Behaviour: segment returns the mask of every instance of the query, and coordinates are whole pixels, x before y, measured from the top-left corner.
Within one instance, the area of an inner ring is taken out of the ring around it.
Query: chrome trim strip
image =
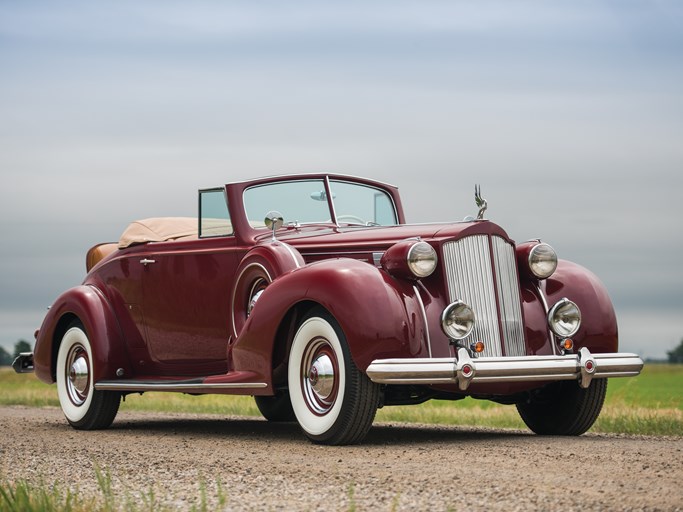
[[[190,382],[176,381],[155,382],[135,381],[100,381],[95,384],[95,390],[112,391],[187,391],[197,392],[227,389],[261,389],[267,387],[267,383],[225,383],[205,384],[194,381]]]
[[[538,282],[536,286],[541,301],[544,308],[545,318],[547,318],[550,310],[545,293],[546,280],[543,280]],[[558,349],[555,340],[555,336],[551,329],[549,325],[547,325],[548,339],[550,340],[553,352],[553,354],[558,355]]]
[[[465,348],[459,348],[457,358],[437,358],[393,359],[375,360],[368,366],[366,373],[373,382],[381,384],[458,384],[460,389],[465,391],[471,383],[525,382],[542,381],[576,380],[583,387],[588,387],[592,378],[624,377],[637,376],[643,368],[643,361],[638,355],[631,353],[619,353],[591,354],[585,346],[579,353],[562,356],[484,357],[472,359]]]
[[[424,329],[428,352],[430,358],[432,357],[432,353],[431,342],[429,331],[429,325],[427,320],[426,311],[425,307],[418,289],[416,285],[413,285],[413,289],[421,310],[422,318],[424,325]]]
[[[374,254],[378,254],[380,259],[384,252],[385,251],[380,252],[368,250],[350,251],[343,252],[339,251],[317,252],[310,252],[304,250],[301,255],[310,256],[316,256],[341,257],[346,257],[352,255],[361,255],[367,257],[368,253],[372,253],[374,259]]]
[[[301,268],[301,266],[292,247],[289,244],[282,242],[279,243],[286,248],[292,257],[296,266],[296,268]]]

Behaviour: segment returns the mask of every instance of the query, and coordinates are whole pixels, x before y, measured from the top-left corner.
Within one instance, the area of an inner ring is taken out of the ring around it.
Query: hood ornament
[[[475,202],[478,208],[479,206],[479,211],[477,215],[477,220],[483,220],[484,213],[487,209],[487,201],[481,196],[481,192],[480,185],[475,185]]]

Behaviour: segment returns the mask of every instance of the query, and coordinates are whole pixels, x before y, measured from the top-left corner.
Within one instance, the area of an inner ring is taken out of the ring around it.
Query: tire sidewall
[[[324,316],[315,315],[308,318],[301,324],[294,337],[290,352],[288,367],[288,381],[291,403],[297,420],[302,429],[310,436],[314,438],[324,438],[328,433],[333,432],[342,414],[343,404],[346,392],[346,368],[345,353],[339,334],[331,323]],[[332,348],[337,361],[338,375],[338,389],[335,401],[331,408],[322,415],[315,414],[307,405],[302,384],[301,371],[302,360],[308,346],[318,338],[324,338]]]
[[[93,374],[93,358],[92,349],[88,338],[84,330],[78,326],[72,326],[66,332],[63,337],[58,351],[56,376],[59,401],[63,412],[65,416],[70,423],[77,423],[83,420],[89,411],[92,403],[94,391]],[[81,346],[87,354],[89,367],[89,378],[87,396],[82,404],[78,405],[74,404],[70,398],[67,388],[68,384],[67,379],[67,371],[66,366],[69,353],[78,346]]]

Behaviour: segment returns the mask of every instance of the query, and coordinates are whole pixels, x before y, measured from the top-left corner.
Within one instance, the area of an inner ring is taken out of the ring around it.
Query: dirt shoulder
[[[434,510],[683,510],[683,437],[661,438],[588,434],[578,438],[540,437],[526,432],[396,424],[375,424],[363,445],[347,447],[321,447],[307,442],[294,424],[271,424],[261,420],[217,416],[122,412],[109,430],[81,433],[70,428],[57,408],[0,407],[0,474],[5,478],[51,483],[55,481],[86,494],[97,493],[96,466],[109,472],[118,500],[132,499],[141,505],[152,489],[158,504],[183,510],[198,502],[203,486],[208,503],[215,507],[219,493],[226,497],[225,510]]]

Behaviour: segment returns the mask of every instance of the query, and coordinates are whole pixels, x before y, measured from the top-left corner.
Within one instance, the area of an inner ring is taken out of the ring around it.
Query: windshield
[[[250,224],[254,227],[263,227],[263,219],[268,211],[275,210],[280,212],[287,223],[330,223],[332,218],[329,208],[324,179],[276,182],[249,188],[244,193],[244,204]],[[361,225],[365,226],[382,225],[397,225],[397,217],[393,201],[390,195],[381,189],[361,184],[330,179],[330,185],[337,221],[341,225]]]

